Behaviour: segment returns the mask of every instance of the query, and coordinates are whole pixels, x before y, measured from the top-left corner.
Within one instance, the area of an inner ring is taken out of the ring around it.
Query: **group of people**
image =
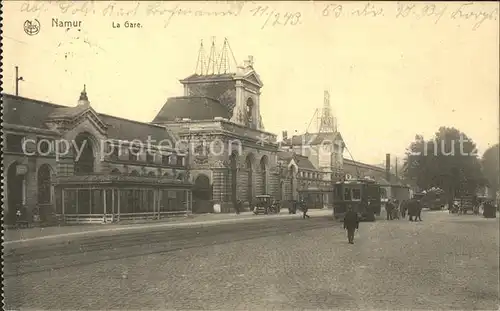
[[[386,219],[389,220],[399,219],[401,214],[401,218],[406,218],[407,213],[409,217],[409,221],[422,221],[421,215],[422,207],[420,200],[413,198],[414,199],[400,201],[395,199],[389,199],[385,206],[387,217],[386,215]]]
[[[421,215],[422,207],[421,202],[417,199],[403,200],[405,201],[399,202],[398,200],[390,199],[386,204],[387,220],[399,219],[399,214],[403,218],[405,218],[407,213],[410,221],[422,221]],[[347,232],[347,236],[349,244],[354,244],[354,237],[355,231],[359,229],[359,224],[360,220],[357,212],[353,210],[351,206],[349,206],[344,217],[343,227]]]
[[[496,218],[496,208],[492,200],[486,200],[482,202],[474,202],[472,207],[472,211],[474,215],[478,216],[482,214],[486,218]],[[466,214],[468,209],[466,204],[459,204],[455,202],[447,208],[450,214],[455,213],[459,215]]]
[[[298,201],[293,201],[291,205],[289,207],[289,213],[293,213],[294,214],[298,211],[302,212],[302,219],[309,218],[311,217],[307,214],[308,212],[308,208],[306,203],[303,199]],[[281,206],[281,202],[277,200],[274,200],[270,206],[268,208],[271,212],[279,214],[280,212]],[[234,207],[236,214],[240,214],[240,211],[244,210],[243,209],[243,201],[242,201],[238,199],[235,203]]]

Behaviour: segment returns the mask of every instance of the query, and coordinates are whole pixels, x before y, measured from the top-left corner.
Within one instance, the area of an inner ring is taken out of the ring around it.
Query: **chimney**
[[[282,139],[283,141],[288,139],[287,135],[287,131],[282,131]]]
[[[390,154],[386,154],[386,178],[387,182],[391,183],[390,179],[391,175],[390,172],[390,162],[391,162],[390,158]]]

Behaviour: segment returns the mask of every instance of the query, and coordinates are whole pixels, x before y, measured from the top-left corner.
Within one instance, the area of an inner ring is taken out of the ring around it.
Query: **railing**
[[[63,215],[59,214],[55,216],[61,221],[65,223],[72,224],[103,224],[117,222],[127,220],[150,220],[161,219],[166,218],[170,216],[187,216],[188,212],[185,210],[183,211],[175,211],[153,212],[132,213],[108,214],[105,215],[101,214],[67,214]]]
[[[181,185],[187,183],[183,180],[180,180],[171,178],[167,178],[162,176],[141,176],[119,175],[95,174],[90,174],[88,175],[59,176],[58,175],[57,180],[58,183],[83,182],[105,183],[114,182],[123,182],[163,184],[177,184]]]
[[[108,215],[104,216],[103,214],[73,214],[69,215],[58,215],[58,218],[62,219],[64,223],[74,224],[78,223],[79,224],[87,224],[112,223],[113,221],[113,217],[112,215]]]

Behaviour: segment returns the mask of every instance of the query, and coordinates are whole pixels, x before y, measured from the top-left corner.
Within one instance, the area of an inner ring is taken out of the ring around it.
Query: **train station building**
[[[313,208],[331,207],[333,201],[332,184],[346,178],[343,140],[331,116],[322,119],[322,131],[289,137],[284,131],[282,141],[277,141],[277,135],[266,131],[261,113],[260,93],[265,84],[255,69],[253,57],[249,56],[243,63],[232,68],[228,62],[229,44],[226,39],[217,61],[209,62],[203,61],[204,50],[202,45],[196,71],[179,82],[184,86],[184,95],[168,98],[150,123],[139,122],[99,113],[93,109],[85,86],[72,107],[7,94],[3,94],[4,122],[4,211],[7,222],[15,221],[19,209],[26,218],[48,222],[56,220],[70,222],[111,222],[133,218],[159,218],[173,214],[222,212],[233,212],[236,202],[241,201],[247,211],[252,205],[256,196],[265,194],[283,202],[303,199]],[[143,144],[149,140],[157,142],[168,140],[170,144]],[[215,59],[215,49],[212,43],[211,59]]]
[[[4,187],[4,215],[7,223],[15,222],[21,212],[23,219],[45,222],[110,222],[133,218],[160,218],[170,214],[184,213],[191,208],[191,187],[185,157],[172,148],[154,145],[147,149],[138,141],[146,142],[149,136],[158,141],[167,139],[173,141],[179,139],[166,128],[98,113],[91,106],[85,87],[73,106],[64,106],[32,99],[4,94],[3,101],[4,122],[3,126],[4,142],[3,166],[5,170]]]

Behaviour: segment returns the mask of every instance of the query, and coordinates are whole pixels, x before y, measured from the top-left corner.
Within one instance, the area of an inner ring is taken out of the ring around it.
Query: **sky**
[[[339,129],[354,160],[374,164],[383,163],[386,153],[403,158],[405,150],[418,133],[430,139],[440,126],[453,126],[464,132],[476,142],[480,154],[499,141],[499,8],[498,2],[482,3],[424,2],[399,4],[395,2],[241,2],[231,1],[197,2],[104,2],[8,1],[4,3],[3,42],[3,90],[7,93],[15,94],[15,65],[25,81],[20,82],[19,95],[69,106],[75,106],[84,83],[92,106],[98,112],[150,123],[169,97],[184,95],[179,81],[195,72],[200,40],[204,41],[207,53],[213,38],[219,50],[226,37],[239,65],[251,54],[254,58],[254,67],[264,83],[260,101],[265,130],[279,134],[286,129],[289,134],[306,132],[317,108],[322,108],[325,89],[329,91],[332,108],[337,119]],[[40,28],[38,34],[28,35],[25,31],[26,21],[39,22]],[[80,27],[70,28],[53,26],[53,20],[82,22]],[[125,21],[142,24],[140,28],[125,27]],[[308,131],[312,132],[316,129],[314,119]]]

